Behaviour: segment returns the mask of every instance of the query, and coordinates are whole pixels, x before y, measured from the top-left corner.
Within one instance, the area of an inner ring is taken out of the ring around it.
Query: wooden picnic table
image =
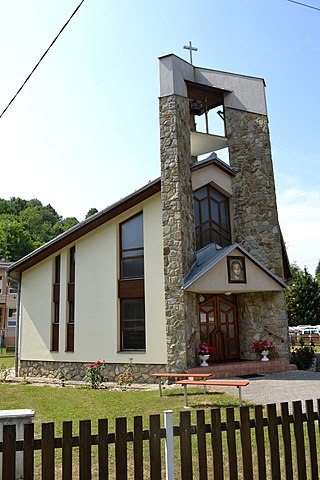
[[[214,386],[234,386],[238,388],[239,394],[239,405],[242,406],[242,395],[241,388],[246,386],[250,383],[246,380],[239,381],[229,380],[182,380],[175,383],[179,384],[184,386],[184,406],[188,408],[187,389],[187,385],[193,385]]]
[[[161,378],[184,378],[188,379],[201,378],[203,379],[212,377],[214,373],[187,373],[183,372],[185,373],[155,373],[151,374],[151,377],[156,378],[158,378],[159,390],[159,395],[162,396],[162,393]]]

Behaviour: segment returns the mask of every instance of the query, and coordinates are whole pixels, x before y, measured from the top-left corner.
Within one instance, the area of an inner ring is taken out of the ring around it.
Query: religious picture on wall
[[[227,257],[228,275],[228,279],[229,283],[246,283],[245,259],[245,257],[236,256],[230,257]]]

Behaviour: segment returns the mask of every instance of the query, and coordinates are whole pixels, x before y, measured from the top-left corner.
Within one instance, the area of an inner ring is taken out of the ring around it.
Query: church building
[[[20,375],[56,375],[62,370],[69,378],[82,379],[85,375],[85,365],[99,359],[105,360],[108,379],[114,380],[131,358],[138,381],[148,383],[153,372],[181,372],[199,365],[197,350],[199,343],[215,347],[210,359],[212,365],[257,358],[251,347],[255,341],[267,339],[275,343],[279,371],[289,369],[288,326],[285,301],[285,279],[291,274],[278,220],[264,81],[260,78],[197,67],[172,54],[160,58],[160,152],[161,176],[125,198],[90,217],[10,266],[8,271],[9,281],[18,283],[19,301],[17,329],[19,340],[18,356]],[[218,122],[218,131],[211,127]]]

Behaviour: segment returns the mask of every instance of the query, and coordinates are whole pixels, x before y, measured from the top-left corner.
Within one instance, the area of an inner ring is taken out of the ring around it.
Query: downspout
[[[17,300],[16,321],[15,343],[14,368],[15,370],[15,377],[19,377],[19,350],[20,342],[19,344],[20,326],[20,309],[21,287],[21,277],[19,274],[19,279],[16,279],[12,277],[6,271],[7,278],[7,282],[8,284],[10,280],[14,282],[18,285],[17,292]]]

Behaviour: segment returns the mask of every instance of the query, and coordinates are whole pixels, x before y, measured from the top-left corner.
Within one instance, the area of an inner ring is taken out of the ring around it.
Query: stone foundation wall
[[[283,307],[285,292],[263,292],[261,293],[238,294],[238,301],[239,338],[241,349],[240,356],[244,359],[255,359],[256,355],[251,348],[254,341],[263,340],[271,340],[275,345],[280,358],[288,358],[289,354],[289,344],[287,318],[286,310]],[[265,326],[277,335],[270,335],[264,328]],[[284,341],[276,336],[283,337]]]
[[[53,362],[39,361],[21,360],[20,363],[19,376],[34,377],[59,378],[60,371],[64,374],[67,380],[85,381],[86,372],[86,366],[89,363],[73,362]],[[135,375],[137,383],[155,383],[158,381],[150,377],[152,373],[162,373],[166,372],[166,365],[133,364],[132,370]],[[105,371],[106,381],[117,381],[119,376],[125,369],[125,364],[105,364]]]

